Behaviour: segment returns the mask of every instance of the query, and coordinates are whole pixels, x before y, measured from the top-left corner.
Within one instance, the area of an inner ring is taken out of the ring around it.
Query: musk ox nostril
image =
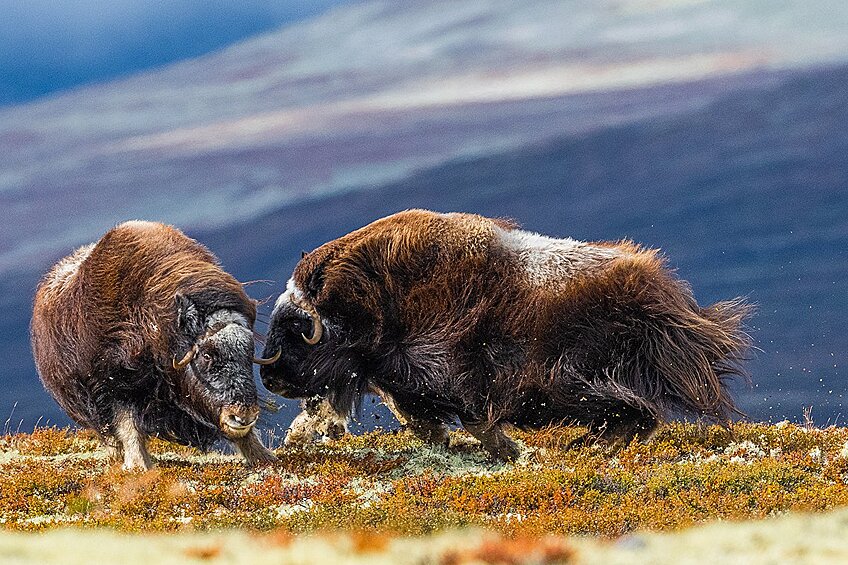
[[[259,414],[259,410],[258,406],[234,406],[230,405],[222,409],[219,425],[220,428],[225,435],[238,437],[246,435],[253,427],[257,422]]]

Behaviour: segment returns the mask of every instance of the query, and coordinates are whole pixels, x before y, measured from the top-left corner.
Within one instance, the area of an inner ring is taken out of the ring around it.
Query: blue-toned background
[[[754,386],[737,390],[742,407],[756,419],[799,419],[807,405],[818,424],[844,420],[848,295],[848,4],[824,1],[766,0],[381,1],[304,3],[150,2],[17,2],[0,0],[0,153],[0,354],[6,363],[0,374],[0,419],[27,430],[37,421],[68,422],[38,383],[27,341],[31,300],[39,276],[58,259],[125,219],[139,218],[172,222],[208,245],[240,280],[274,280],[248,287],[255,299],[274,297],[281,291],[300,253],[391,212],[410,207],[470,211],[516,219],[530,230],[585,239],[632,239],[663,250],[703,303],[743,295],[760,305],[752,330],[759,349],[749,364]],[[290,401],[275,421],[284,425],[295,406]]]

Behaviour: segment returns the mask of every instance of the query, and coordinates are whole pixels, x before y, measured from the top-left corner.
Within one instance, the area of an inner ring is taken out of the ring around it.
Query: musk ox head
[[[315,389],[315,375],[307,374],[307,361],[322,340],[327,341],[332,338],[325,329],[325,323],[315,309],[307,303],[301,293],[294,285],[293,281],[288,281],[287,290],[278,298],[272,315],[263,356],[271,361],[259,367],[263,384],[270,392],[291,398],[304,398],[316,395],[323,391]]]
[[[243,437],[250,432],[256,423],[260,412],[251,363],[269,363],[277,359],[255,359],[253,335],[249,322],[243,315],[233,310],[223,309],[204,315],[191,298],[177,293],[176,300],[179,333],[186,345],[182,354],[176,354],[171,361],[172,368],[180,375],[179,389],[186,404],[185,408],[207,422],[219,428],[222,434],[230,439]]]

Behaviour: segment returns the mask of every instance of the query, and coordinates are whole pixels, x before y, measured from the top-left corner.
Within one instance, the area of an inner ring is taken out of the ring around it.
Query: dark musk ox
[[[249,463],[272,462],[275,458],[260,442],[253,427],[260,413],[253,373],[255,303],[246,295],[238,281],[220,268],[216,258],[203,246],[173,227],[156,223],[135,221],[121,224],[104,235],[97,243],[82,247],[56,265],[41,281],[34,302],[31,338],[37,369],[45,387],[74,421],[99,433],[114,459],[123,459],[124,468],[150,468],[152,463],[145,445],[149,434],[205,449],[220,437],[231,441]]]
[[[411,210],[386,217],[316,249],[302,258],[273,312],[264,355],[282,356],[259,371],[267,389],[287,397],[324,397],[338,414],[350,415],[366,391],[379,391],[396,414],[425,440],[445,442],[446,424],[458,420],[493,456],[510,459],[518,454],[517,446],[502,432],[503,425],[535,429],[562,422],[589,426],[596,438],[621,441],[648,437],[661,420],[685,413],[725,422],[738,412],[726,387],[727,378],[744,374],[738,364],[749,343],[741,324],[751,310],[739,299],[700,308],[687,284],[674,276],[656,250],[644,249],[630,242],[585,243],[569,239],[555,239],[521,230],[511,222],[467,214]],[[311,413],[299,418],[302,423],[319,414],[313,403]]]

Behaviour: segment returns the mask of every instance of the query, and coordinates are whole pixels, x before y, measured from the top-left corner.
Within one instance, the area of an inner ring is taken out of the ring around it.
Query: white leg
[[[287,446],[302,445],[338,439],[347,433],[347,418],[335,412],[327,400],[321,399],[311,399],[303,403],[304,410],[294,419],[289,428],[284,443]]]
[[[146,443],[147,437],[138,429],[132,410],[121,408],[116,412],[115,421],[115,434],[122,448],[123,454],[123,468],[129,470],[149,470],[153,465],[151,458],[147,450]]]

